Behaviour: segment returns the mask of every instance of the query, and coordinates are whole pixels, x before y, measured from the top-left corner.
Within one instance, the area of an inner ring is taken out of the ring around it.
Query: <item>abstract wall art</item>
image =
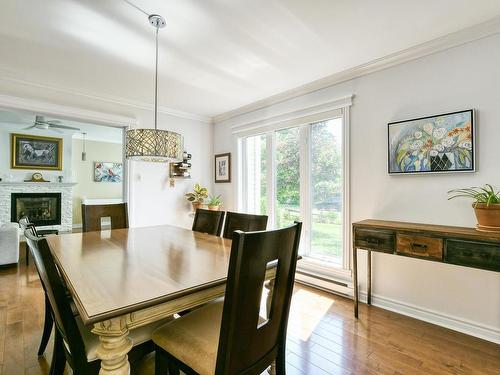
[[[439,173],[446,172],[470,172],[475,170],[475,136],[474,109],[450,113],[388,123],[388,173],[395,174]]]

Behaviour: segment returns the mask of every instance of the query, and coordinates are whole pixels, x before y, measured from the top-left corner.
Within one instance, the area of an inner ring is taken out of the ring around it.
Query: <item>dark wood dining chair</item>
[[[155,374],[179,374],[179,369],[188,374],[211,374],[224,375],[247,374],[260,374],[275,360],[277,375],[285,374],[285,352],[286,332],[295,274],[301,229],[301,223],[296,223],[289,227],[277,230],[245,233],[240,231],[235,232],[233,238],[225,297],[202,307],[165,325],[153,333],[156,355]],[[266,271],[271,263],[275,265],[276,273],[270,304],[269,316],[263,321],[259,314],[263,287]]]
[[[217,211],[201,209],[197,209],[195,215],[193,222],[192,229],[194,231],[211,234],[212,235],[220,236],[225,215],[225,211]]]
[[[42,285],[48,298],[55,323],[54,349],[50,371],[51,375],[62,375],[67,361],[75,374],[98,374],[101,366],[96,354],[100,339],[90,331],[91,327],[85,327],[79,316],[75,316],[71,307],[70,300],[67,296],[64,282],[57,268],[47,241],[45,237],[35,237],[29,229],[24,232],[32,252],[33,258],[41,280]],[[130,363],[151,352],[154,347],[151,341],[147,339],[160,324],[155,323],[132,330],[129,334],[134,346],[129,355]],[[161,324],[165,324],[169,320],[164,320]]]
[[[240,213],[231,212],[227,212],[224,226],[223,237],[228,239],[232,239],[234,231],[239,230],[246,232],[251,231],[259,231],[266,230],[267,226],[268,216],[266,215],[255,215]]]
[[[53,321],[52,314],[49,301],[48,300],[47,295],[44,288],[45,299],[44,303],[45,303],[44,323],[41,340],[39,346],[37,353],[38,356],[42,356],[45,351],[47,345],[50,337],[53,325]],[[34,224],[30,223],[27,217],[24,217],[19,220],[19,224],[24,233],[27,229],[34,237],[41,237],[38,233]],[[26,241],[26,257],[28,260],[28,252],[32,251],[29,245],[28,241]],[[26,265],[28,265],[28,261],[26,259]]]
[[[83,232],[96,231],[101,231],[101,219],[109,217],[111,221],[111,229],[119,229],[128,228],[128,216],[127,203],[121,203],[117,204],[91,205],[82,204],[82,228]]]

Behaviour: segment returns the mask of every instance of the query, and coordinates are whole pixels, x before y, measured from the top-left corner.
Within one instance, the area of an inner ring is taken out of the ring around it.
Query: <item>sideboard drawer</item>
[[[453,240],[451,239],[446,241],[446,249],[445,262],[465,266],[490,270],[500,272],[500,244],[481,242],[458,240]]]
[[[435,260],[443,260],[443,238],[430,237],[419,235],[397,233],[397,252],[403,255],[407,255],[415,257],[428,258]]]
[[[394,253],[395,243],[395,233],[391,231],[378,230],[374,230],[359,228],[355,228],[355,245],[357,248],[368,249],[389,253]]]

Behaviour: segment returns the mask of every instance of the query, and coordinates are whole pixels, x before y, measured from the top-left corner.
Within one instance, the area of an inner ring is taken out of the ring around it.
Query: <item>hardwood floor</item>
[[[360,306],[360,320],[353,319],[352,301],[304,286],[296,285],[289,322],[287,349],[287,374],[442,374],[500,374],[500,346],[437,326],[374,307]],[[35,374],[48,374],[53,343],[50,342],[45,356],[38,358],[36,353],[41,335],[43,320],[43,293],[36,272],[31,264],[27,271],[22,259],[18,267],[0,268],[0,375]],[[135,374],[153,374],[153,362],[150,358],[133,370]]]

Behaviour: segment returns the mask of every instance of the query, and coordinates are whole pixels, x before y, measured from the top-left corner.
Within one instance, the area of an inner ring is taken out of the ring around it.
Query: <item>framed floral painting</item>
[[[393,174],[439,173],[450,172],[475,172],[475,128],[474,109],[402,121],[388,123],[388,173]]]

